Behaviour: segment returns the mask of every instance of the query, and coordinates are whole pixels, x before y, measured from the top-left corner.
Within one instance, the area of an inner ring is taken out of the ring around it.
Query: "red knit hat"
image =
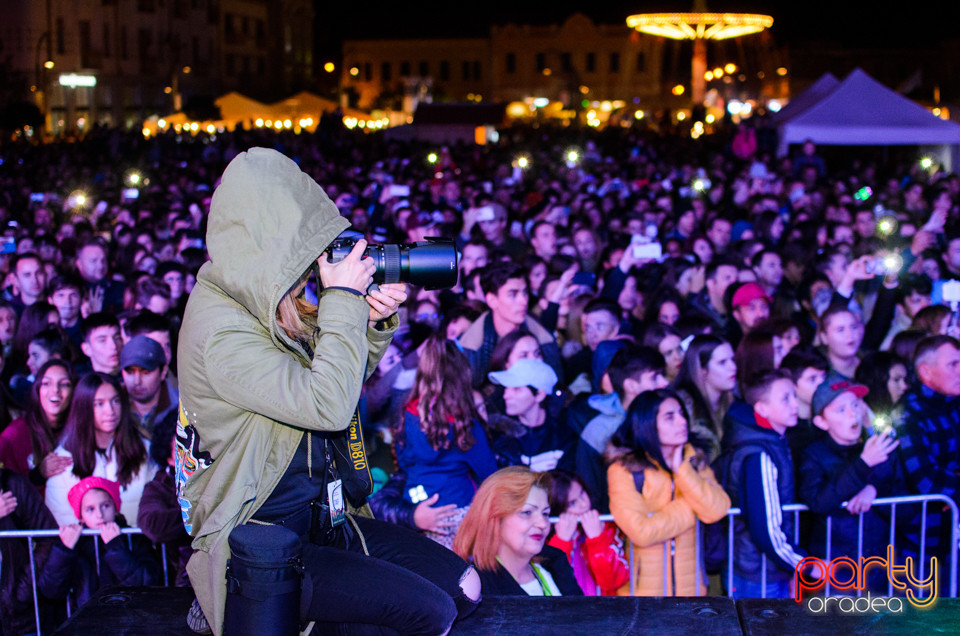
[[[118,514],[121,506],[120,487],[118,482],[95,476],[90,476],[83,479],[71,488],[68,492],[67,498],[78,520],[81,518],[80,510],[83,497],[88,491],[95,488],[103,490],[107,492],[113,500]]]

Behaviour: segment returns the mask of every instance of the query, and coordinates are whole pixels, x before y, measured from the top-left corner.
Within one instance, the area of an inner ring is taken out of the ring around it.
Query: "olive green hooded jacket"
[[[382,332],[368,327],[369,307],[363,297],[339,290],[325,290],[320,299],[312,356],[276,325],[276,310],[282,297],[315,262],[330,242],[349,225],[322,189],[291,160],[273,150],[255,148],[236,157],[227,167],[212,200],[207,232],[210,261],[200,269],[185,312],[178,350],[181,406],[176,449],[178,492],[185,526],[196,550],[187,567],[198,600],[215,634],[221,634],[226,593],[225,570],[229,552],[227,538],[233,528],[248,521],[276,487],[306,431],[344,431],[354,413],[365,377],[374,370],[396,329],[397,317],[392,317]]]

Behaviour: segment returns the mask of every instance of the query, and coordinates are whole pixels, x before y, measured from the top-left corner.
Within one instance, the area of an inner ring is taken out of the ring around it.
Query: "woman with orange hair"
[[[492,596],[561,596],[581,596],[582,592],[563,551],[545,544],[550,530],[548,493],[550,477],[545,473],[535,473],[523,466],[512,466],[497,471],[481,484],[454,540],[453,549],[460,557],[472,562],[480,575],[484,592]]]

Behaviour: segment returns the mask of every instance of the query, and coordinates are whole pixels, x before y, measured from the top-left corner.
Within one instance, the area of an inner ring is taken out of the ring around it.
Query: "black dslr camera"
[[[374,284],[405,282],[427,289],[440,289],[453,287],[457,283],[459,257],[454,240],[430,237],[423,241],[405,244],[368,244],[364,256],[375,259],[376,270],[373,276]],[[351,231],[347,231],[340,234],[325,250],[330,262],[339,262],[349,254],[362,235]]]

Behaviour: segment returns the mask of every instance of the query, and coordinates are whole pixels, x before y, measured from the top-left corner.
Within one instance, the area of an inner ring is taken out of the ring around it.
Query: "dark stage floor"
[[[536,636],[555,636],[655,633],[659,636],[676,635],[713,636],[733,635],[834,634],[956,634],[960,628],[960,599],[941,599],[929,610],[918,610],[905,603],[902,615],[888,612],[845,615],[833,611],[828,615],[816,614],[790,600],[749,600],[736,602],[723,597],[681,598],[557,598],[487,597],[475,613],[454,627],[452,634],[484,634]],[[59,636],[88,636],[92,634],[108,634],[112,636],[194,636],[185,623],[186,612],[193,598],[188,588],[116,588],[101,594],[86,605],[55,633]]]

